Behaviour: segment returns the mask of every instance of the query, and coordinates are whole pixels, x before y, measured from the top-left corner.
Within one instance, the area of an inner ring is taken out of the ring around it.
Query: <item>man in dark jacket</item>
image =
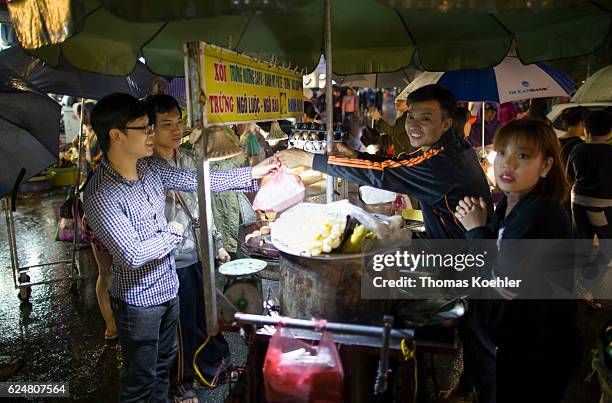
[[[465,230],[455,217],[454,212],[459,200],[467,194],[474,193],[484,198],[491,214],[493,204],[486,178],[473,149],[466,141],[457,137],[452,130],[452,118],[456,103],[455,95],[436,84],[423,87],[411,93],[408,98],[409,105],[406,115],[406,133],[411,145],[419,150],[407,155],[402,155],[397,158],[386,158],[360,153],[354,153],[355,159],[313,154],[297,149],[289,149],[278,154],[280,158],[288,167],[304,166],[357,183],[400,193],[413,195],[419,200],[423,214],[427,237],[434,239],[463,239]],[[486,325],[486,302],[473,301],[472,309],[462,325],[465,355],[464,361],[479,394],[480,402],[495,402],[495,347],[490,339]]]
[[[372,109],[371,116],[375,123],[375,127],[379,132],[384,133],[390,136],[393,142],[393,155],[396,157],[403,153],[410,153],[416,149],[410,145],[410,141],[407,135],[405,125],[408,108],[407,97],[408,95],[406,89],[395,98],[395,106],[398,116],[394,124],[389,124],[382,119],[382,115],[378,109]]]
[[[461,198],[468,192],[472,192],[490,201],[491,197],[485,175],[472,148],[463,140],[456,137],[452,132],[452,116],[455,106],[454,94],[437,85],[430,85],[417,90],[410,94],[405,130],[411,146],[419,149],[411,154],[389,159],[362,153],[354,153],[355,159],[313,154],[294,149],[284,151],[279,154],[282,161],[290,167],[303,165],[357,183],[400,193],[414,195],[420,202],[424,217],[426,231],[429,238],[440,239],[464,239],[464,228],[454,219],[454,209]]]

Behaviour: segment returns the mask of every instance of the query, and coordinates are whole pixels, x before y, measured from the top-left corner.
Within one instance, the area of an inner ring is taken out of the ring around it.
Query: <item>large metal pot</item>
[[[363,266],[367,254],[338,254],[316,257],[300,257],[281,252],[280,261],[280,268],[281,314],[289,317],[303,319],[319,318],[335,322],[380,325],[387,308],[387,300],[366,300],[361,298],[361,293]]]
[[[382,315],[391,314],[399,320],[413,325],[426,326],[440,322],[440,317],[457,319],[462,316],[466,308],[462,302],[455,302],[463,296],[459,290],[438,288],[424,294],[408,293],[401,289],[376,292],[370,287],[366,293],[362,293],[362,286],[369,283],[369,278],[362,282],[364,275],[369,276],[364,268],[367,261],[371,262],[373,254],[391,251],[393,247],[389,249],[375,249],[365,253],[351,254],[337,253],[315,257],[303,257],[281,252],[280,259],[280,307],[282,315],[300,319],[320,318],[336,322],[382,325]],[[437,274],[416,271],[401,273],[405,277],[418,278],[425,275],[436,278]],[[389,276],[398,275],[397,271],[386,271]],[[371,298],[365,300],[362,295]]]

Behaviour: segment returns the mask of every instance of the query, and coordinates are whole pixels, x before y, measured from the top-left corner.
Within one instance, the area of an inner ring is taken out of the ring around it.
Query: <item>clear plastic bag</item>
[[[402,229],[403,221],[400,215],[391,217],[377,215],[373,215],[362,209],[353,205],[347,200],[343,200],[326,204],[302,203],[284,212],[272,225],[271,239],[273,244],[279,251],[298,256],[312,256],[312,242],[311,236],[313,232],[328,220],[328,215],[345,220],[347,216],[355,219],[369,231],[373,232],[376,236],[376,241],[367,243],[369,249],[362,249],[363,251],[380,246],[388,241],[407,241],[411,239],[411,231]],[[301,228],[297,234],[295,228]]]
[[[300,178],[286,171],[283,165],[270,178],[262,184],[253,202],[253,207],[255,210],[264,211],[281,212],[303,201],[305,194],[305,187]]]
[[[394,222],[394,226],[389,226],[389,218],[381,216],[374,216],[363,209],[352,204],[347,200],[342,200],[326,204],[307,203],[303,203],[285,212],[278,221],[292,217],[306,217],[323,212],[323,213],[332,214],[339,217],[343,217],[350,216],[360,222],[369,231],[374,232],[379,239],[389,239],[396,228],[402,222]]]
[[[331,333],[324,331],[318,346],[312,346],[300,340],[294,338],[288,329],[279,326],[270,341],[263,367],[266,394],[268,402],[308,402],[327,403],[342,402],[343,370],[340,358]]]

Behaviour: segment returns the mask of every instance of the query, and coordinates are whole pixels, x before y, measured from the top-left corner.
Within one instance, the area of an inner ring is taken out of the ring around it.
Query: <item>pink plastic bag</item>
[[[84,213],[82,203],[79,199],[75,204],[75,200],[73,192],[69,192],[67,197],[60,207],[58,213],[58,220],[55,241],[73,242],[74,236],[74,225],[77,225],[77,243],[86,243],[90,242],[83,236],[81,229],[81,224]]]
[[[284,166],[281,166],[271,177],[269,180],[262,184],[253,202],[253,209],[263,211],[281,212],[303,201],[305,194],[305,187],[299,176],[286,172]]]
[[[288,330],[278,326],[270,341],[263,367],[266,395],[268,402],[286,402],[321,403],[342,402],[343,370],[341,361],[331,333],[324,331],[317,347],[294,338]]]

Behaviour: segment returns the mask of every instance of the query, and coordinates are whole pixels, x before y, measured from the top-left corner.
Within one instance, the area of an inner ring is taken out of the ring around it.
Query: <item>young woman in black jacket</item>
[[[582,339],[574,321],[573,281],[574,277],[573,248],[571,225],[562,205],[567,193],[567,185],[560,158],[559,143],[553,130],[545,123],[532,120],[521,120],[508,123],[495,135],[494,148],[497,153],[494,165],[497,185],[505,194],[487,226],[487,206],[483,199],[468,196],[457,205],[456,216],[466,229],[466,239],[495,239],[481,243],[482,247],[491,249],[491,276],[517,278],[524,280],[519,288],[496,288],[494,292],[497,299],[490,318],[492,336],[497,346],[497,402],[559,402],[581,358]]]

